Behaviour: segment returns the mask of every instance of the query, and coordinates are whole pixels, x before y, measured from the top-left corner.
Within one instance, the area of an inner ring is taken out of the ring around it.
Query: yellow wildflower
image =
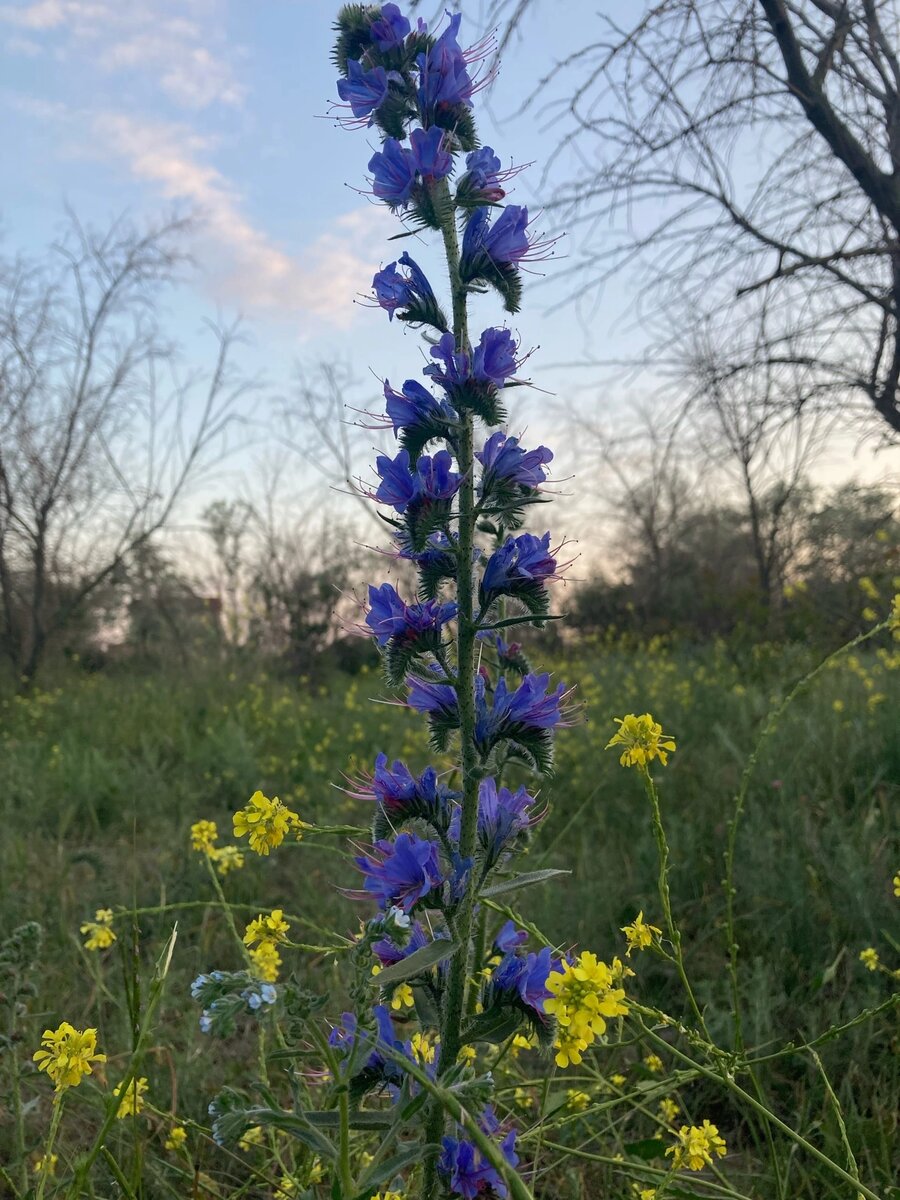
[[[192,825],[190,831],[192,850],[209,855],[213,852],[215,843],[219,837],[216,823],[208,820],[200,820]]]
[[[561,1067],[580,1063],[583,1051],[599,1036],[605,1034],[607,1018],[625,1015],[628,1011],[624,990],[616,987],[611,968],[598,960],[592,952],[584,951],[574,963],[563,962],[561,970],[550,972],[546,985],[552,996],[545,1001],[545,1011],[556,1017],[558,1025],[556,1063]]]
[[[56,1092],[61,1092],[68,1088],[78,1086],[84,1076],[92,1074],[94,1063],[106,1061],[106,1055],[95,1052],[97,1031],[93,1027],[80,1032],[67,1022],[62,1022],[56,1030],[45,1030],[42,1036],[42,1048],[34,1053],[33,1059],[38,1065],[38,1070],[45,1070],[54,1083]]]
[[[264,1129],[260,1126],[253,1126],[246,1130],[238,1142],[238,1148],[248,1153],[255,1146],[264,1144]]]
[[[475,1046],[468,1045],[461,1048],[457,1057],[457,1062],[470,1064],[475,1062],[477,1058],[477,1051]]]
[[[231,845],[226,845],[220,848],[213,848],[208,855],[215,865],[216,871],[223,879],[233,870],[241,869],[245,864],[245,858],[239,847]]]
[[[535,1044],[533,1040],[521,1034],[515,1034],[512,1040],[510,1054],[512,1058],[517,1058],[519,1054],[522,1050],[530,1050]]]
[[[298,1186],[295,1180],[289,1175],[285,1173],[282,1176],[275,1194],[275,1200],[290,1200],[297,1192]]]
[[[97,909],[94,921],[87,921],[79,927],[82,934],[88,935],[84,943],[85,950],[94,951],[108,948],[116,939],[116,935],[112,928],[112,924],[114,919],[112,909]]]
[[[233,821],[234,837],[248,836],[250,849],[262,856],[268,856],[271,850],[280,845],[289,831],[293,829],[299,832],[303,825],[298,815],[283,804],[277,797],[270,799],[257,789],[244,808],[234,814]]]
[[[589,1106],[591,1099],[590,1095],[586,1092],[575,1089],[568,1089],[566,1094],[567,1098],[566,1103],[567,1108],[573,1111],[583,1111]]]
[[[860,588],[869,600],[877,601],[880,597],[880,593],[872,578],[864,575],[858,582]]]
[[[893,878],[893,890],[894,896],[900,898],[900,871]]]
[[[664,1064],[661,1058],[653,1052],[645,1057],[644,1064],[651,1073],[663,1073],[664,1069]]]
[[[535,1101],[533,1095],[518,1085],[514,1091],[514,1103],[519,1107],[526,1110],[534,1107]]]
[[[325,1181],[326,1177],[326,1171],[324,1163],[317,1156],[313,1161],[310,1167],[308,1177],[308,1184],[314,1184]]]
[[[179,1151],[184,1147],[188,1136],[187,1131],[182,1125],[175,1125],[169,1132],[164,1144],[165,1149],[171,1151]]]
[[[621,1088],[627,1083],[626,1076],[620,1073],[617,1073],[610,1076],[610,1082],[616,1087]]]
[[[630,713],[621,719],[614,719],[620,727],[607,744],[606,749],[619,745],[624,747],[619,760],[621,765],[628,767],[634,766],[645,767],[657,757],[664,767],[667,762],[668,753],[676,750],[676,744],[670,735],[664,734],[661,725],[653,720],[649,712],[639,716]]]
[[[389,1190],[389,1191],[374,1193],[370,1200],[406,1200],[403,1194],[399,1192]]]
[[[873,972],[876,971],[880,963],[880,959],[877,951],[872,946],[864,949],[860,952],[859,959],[862,962],[866,969]]]
[[[673,1155],[673,1168],[699,1171],[713,1164],[713,1156],[724,1157],[726,1153],[726,1142],[719,1136],[717,1127],[705,1119],[701,1127],[683,1125],[677,1133],[677,1144],[666,1149],[666,1155]]]
[[[416,1060],[422,1065],[429,1065],[435,1061],[436,1047],[436,1042],[428,1033],[416,1032],[410,1040],[410,1045]]]
[[[113,1095],[117,1097],[124,1095],[116,1114],[117,1119],[123,1119],[128,1116],[136,1116],[144,1109],[144,1096],[148,1087],[148,1081],[146,1077],[131,1079],[123,1095],[121,1082],[114,1090]]]
[[[47,1155],[43,1154],[33,1163],[33,1173],[40,1174],[45,1172],[49,1176],[54,1176],[56,1173],[56,1168],[58,1161],[58,1155],[54,1154]]]
[[[633,923],[620,928],[627,938],[627,956],[631,955],[632,951],[636,949],[641,951],[651,946],[655,937],[661,936],[660,929],[644,922],[642,909],[638,914]]]
[[[663,1098],[659,1104],[659,1115],[660,1119],[664,1124],[669,1125],[673,1124],[676,1118],[680,1113],[680,1109],[676,1102],[670,1098]]]
[[[267,917],[261,914],[248,923],[243,938],[244,944],[248,946],[268,941],[276,943],[285,941],[290,928],[289,923],[284,919],[283,910],[275,908]]]
[[[263,941],[260,945],[250,951],[249,955],[255,971],[259,978],[267,982],[273,983],[277,980],[279,969],[283,963],[276,945],[273,941]]]

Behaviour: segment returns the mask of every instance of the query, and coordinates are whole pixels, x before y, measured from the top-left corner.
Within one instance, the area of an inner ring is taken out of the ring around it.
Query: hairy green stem
[[[459,492],[457,572],[458,635],[455,687],[460,721],[462,804],[459,850],[461,859],[473,858],[475,848],[480,767],[474,739],[475,719],[475,657],[476,633],[473,558],[475,527],[474,447],[474,416],[470,410],[461,414],[457,459],[462,482]],[[461,903],[456,920],[460,949],[450,962],[441,1023],[440,1070],[454,1065],[461,1047],[460,1034],[464,1011],[475,895],[469,887]],[[452,305],[453,332],[457,351],[470,352],[466,302],[467,293],[460,274],[460,256],[454,209],[446,179],[435,188],[435,210],[444,214],[441,230],[446,257]],[[435,1097],[427,1121],[427,1142],[439,1144],[444,1122],[443,1108]],[[437,1189],[436,1159],[433,1151],[425,1162],[422,1200],[433,1200]]]
[[[658,880],[658,890],[667,932],[673,948],[675,966],[684,989],[692,1012],[706,1040],[711,1041],[704,1017],[691,986],[684,963],[680,930],[673,916],[668,879],[669,865],[669,848],[662,819],[658,793],[649,771],[645,765],[640,768],[645,789],[651,804],[654,832],[657,846],[659,867]]]

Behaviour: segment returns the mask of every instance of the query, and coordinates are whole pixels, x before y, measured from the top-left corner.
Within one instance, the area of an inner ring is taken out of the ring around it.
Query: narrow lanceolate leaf
[[[361,1130],[373,1130],[390,1128],[394,1122],[392,1114],[388,1112],[368,1111],[350,1112],[349,1122],[350,1128]],[[325,1128],[339,1128],[339,1113],[334,1110],[310,1110],[303,1113],[303,1117],[313,1126]]]
[[[554,877],[571,874],[569,870],[555,869],[543,869],[532,872],[522,873],[483,889],[481,893],[481,898],[491,898],[544,882]]]
[[[393,1156],[372,1169],[361,1181],[364,1186],[360,1196],[365,1200],[370,1200],[381,1184],[389,1182],[402,1170],[411,1165],[422,1160],[430,1153],[438,1153],[441,1148],[438,1144],[417,1142],[414,1146]]]
[[[479,631],[485,631],[497,629],[515,625],[534,623],[534,618],[529,615],[508,618],[486,625],[479,626]],[[539,618],[543,621],[564,619],[564,614],[555,615],[553,614],[548,614]]]
[[[437,940],[378,973],[377,981],[380,986],[403,981],[425,972],[439,963],[453,956],[458,949],[458,944],[449,940]]]

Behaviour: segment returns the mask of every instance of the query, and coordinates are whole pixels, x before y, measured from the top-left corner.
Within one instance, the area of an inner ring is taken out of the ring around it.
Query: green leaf
[[[516,1033],[523,1026],[523,1018],[521,1013],[514,1009],[505,1008],[475,1016],[463,1029],[461,1037],[463,1044],[475,1042],[485,1042],[493,1044],[500,1044]]]
[[[648,1161],[654,1158],[665,1157],[666,1143],[660,1139],[650,1138],[625,1144],[624,1148],[626,1153]]]
[[[430,1153],[438,1153],[441,1149],[440,1145],[416,1142],[414,1146],[395,1155],[381,1164],[375,1167],[360,1181],[363,1185],[363,1196],[368,1200],[381,1184],[389,1182],[405,1168],[424,1159]]]
[[[403,981],[426,972],[432,967],[449,958],[458,950],[458,944],[446,939],[440,939],[431,943],[398,962],[384,969],[377,975],[376,979],[379,986]]]
[[[516,625],[534,623],[534,617],[530,615],[507,618],[487,625],[479,625],[479,631],[487,631]],[[543,621],[548,620],[558,620],[565,619],[565,614],[548,614],[539,618]]]
[[[543,869],[536,871],[519,874],[482,890],[480,894],[482,898],[491,898],[543,882],[554,877],[571,874],[570,870],[556,869]]]
[[[349,1121],[351,1129],[368,1130],[378,1130],[390,1128],[394,1123],[394,1116],[388,1112],[383,1112],[358,1110],[350,1113]],[[339,1128],[339,1113],[334,1110],[310,1110],[303,1113],[304,1119],[312,1126],[323,1128]]]

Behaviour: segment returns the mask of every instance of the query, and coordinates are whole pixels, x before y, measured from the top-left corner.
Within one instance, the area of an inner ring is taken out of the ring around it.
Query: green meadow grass
[[[180,933],[145,1072],[156,1109],[205,1124],[208,1101],[222,1083],[246,1082],[253,1069],[255,1043],[211,1043],[199,1034],[188,982],[200,971],[241,965],[201,859],[189,847],[189,825],[201,818],[215,820],[223,841],[230,841],[231,815],[259,787],[318,824],[366,824],[369,814],[334,785],[368,766],[380,749],[420,770],[430,759],[421,719],[393,705],[376,669],[313,681],[280,679],[238,660],[146,672],[118,668],[90,675],[73,669],[44,690],[0,699],[0,940],[29,919],[45,930],[33,1001],[5,1055],[29,1059],[47,1025],[97,1026],[112,1078],[132,1046],[124,981],[148,970],[177,918]],[[558,945],[592,949],[605,959],[624,950],[620,928],[639,911],[659,925],[654,841],[640,780],[605,749],[617,714],[650,711],[679,744],[666,769],[655,767],[672,854],[671,888],[692,978],[712,1032],[727,1044],[732,1023],[723,931],[723,850],[739,776],[770,708],[816,661],[804,647],[762,647],[738,661],[725,646],[698,648],[595,643],[558,655],[556,675],[578,685],[584,719],[559,735],[555,773],[540,793],[549,813],[536,831],[523,869],[562,867],[572,874],[514,897],[520,911]],[[892,877],[900,868],[897,815],[900,792],[900,648],[883,637],[880,649],[844,659],[797,699],[761,753],[738,842],[736,907],[745,1036],[764,1053],[810,1039],[888,998],[892,980],[861,965],[859,951],[873,945],[889,967],[900,967]],[[292,937],[315,944],[354,934],[364,908],[340,893],[357,882],[344,838],[309,837],[261,859],[247,852],[247,866],[222,884],[240,919],[277,905],[292,915]],[[895,1016],[887,1014],[860,1025],[820,1048],[865,1181],[887,1189],[897,1173],[900,1072]],[[810,1055],[778,1058],[760,1072],[768,1098],[783,1120],[845,1163],[839,1128]],[[688,1094],[693,1116],[709,1116],[726,1136],[749,1196],[771,1196],[756,1177],[759,1129],[745,1121],[711,1084],[697,1083]],[[151,1116],[131,1151],[135,1195],[190,1195],[189,1180],[162,1150],[165,1122]],[[537,1196],[628,1196],[616,1164],[573,1160],[562,1174],[535,1177]],[[330,998],[325,1013],[339,1015],[345,979],[335,956],[285,951],[285,969]],[[629,992],[678,1016],[684,1007],[671,973],[649,955],[635,955]],[[200,1138],[194,1159],[210,1195],[271,1195],[241,1183],[240,1165]],[[787,1195],[817,1200],[850,1196],[847,1188],[799,1153],[792,1156]],[[99,955],[84,951],[78,925],[101,907],[167,910],[116,919],[117,946]],[[38,1152],[49,1116],[49,1090],[43,1077],[24,1080],[28,1156]],[[618,1132],[586,1122],[564,1125],[566,1144],[611,1159],[623,1148]],[[641,1046],[598,1051],[593,1061],[600,1074],[646,1079]],[[86,1093],[73,1099],[60,1154],[71,1154],[94,1119]],[[7,1072],[0,1076],[0,1162],[14,1161]],[[573,1086],[559,1071],[554,1091]]]

